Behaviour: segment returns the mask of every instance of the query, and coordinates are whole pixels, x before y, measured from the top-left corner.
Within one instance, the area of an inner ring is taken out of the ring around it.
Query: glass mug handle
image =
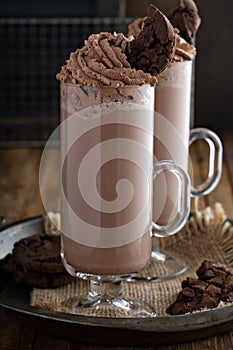
[[[190,135],[189,146],[194,142],[201,139],[207,142],[209,146],[210,153],[209,154],[209,167],[207,179],[202,183],[195,187],[191,185],[191,196],[196,197],[206,195],[213,191],[218,184],[220,180],[222,172],[222,167],[223,149],[221,141],[217,135],[209,129],[203,128],[195,128],[190,131]]]
[[[153,222],[152,225],[152,237],[166,237],[174,234],[178,232],[183,226],[186,222],[188,218],[190,211],[190,180],[188,174],[179,166],[173,161],[158,161],[153,166],[153,178],[161,174],[162,172],[167,171],[177,177],[178,183],[178,191],[179,189],[178,197],[179,205],[178,212],[176,216],[172,221],[165,225],[160,225]]]

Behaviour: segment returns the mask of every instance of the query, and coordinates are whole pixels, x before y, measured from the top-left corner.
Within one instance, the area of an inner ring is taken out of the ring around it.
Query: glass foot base
[[[154,283],[172,279],[182,275],[188,270],[189,266],[189,262],[188,258],[175,252],[166,250],[167,251],[162,251],[154,250],[152,252],[151,261],[147,269],[141,273],[133,277],[127,279],[128,282],[145,281]]]
[[[80,315],[97,317],[101,317],[134,318],[139,318],[156,317],[156,314],[152,306],[151,306],[145,302],[132,299],[126,299],[121,297],[112,299],[106,298],[93,298],[92,300],[87,297],[83,297],[77,298],[75,297],[70,299],[63,301],[62,306],[68,308],[71,313]]]
[[[120,280],[112,280],[110,276],[109,279],[99,276],[99,280],[89,279],[89,290],[86,296],[76,296],[62,302],[62,306],[68,309],[68,312],[75,314],[89,316],[100,317],[137,318],[156,317],[155,309],[145,301],[126,297],[123,296],[122,288],[122,284]]]

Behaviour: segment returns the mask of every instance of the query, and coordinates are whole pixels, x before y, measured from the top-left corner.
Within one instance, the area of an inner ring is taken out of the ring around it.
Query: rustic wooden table
[[[38,183],[38,171],[42,149],[28,148],[16,148],[6,149],[0,149],[0,214],[4,216],[7,223],[38,215],[45,212],[41,201]],[[106,349],[138,349],[134,347],[114,347],[114,338],[111,346],[92,345],[80,344],[75,341],[58,337],[54,337],[43,333],[34,328],[29,328],[22,325],[6,310],[0,308],[0,350],[25,350],[30,349],[37,350],[58,349],[63,350],[70,349],[74,350],[79,349],[101,350]],[[199,208],[203,208],[207,205],[213,206],[216,201],[222,203],[229,218],[233,218],[233,132],[220,135],[224,145],[224,157],[223,172],[220,184],[210,195],[204,197],[199,200]],[[233,349],[233,327],[231,332],[227,332],[204,340],[197,340],[191,343],[175,344],[161,346],[147,346],[143,349],[174,350],[215,350],[229,350]],[[206,147],[201,143],[196,143],[191,150],[196,182],[201,181],[205,175],[207,152]]]

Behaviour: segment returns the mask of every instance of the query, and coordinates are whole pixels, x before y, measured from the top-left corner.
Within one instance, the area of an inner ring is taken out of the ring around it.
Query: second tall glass
[[[189,157],[189,145],[195,141],[201,139],[207,142],[210,150],[209,155],[209,167],[207,179],[201,184],[196,187],[192,186],[190,195],[194,197],[206,195],[212,191],[217,185],[221,177],[222,165],[222,145],[218,136],[207,128],[198,128],[190,130],[191,83],[193,61],[171,62],[167,69],[158,76],[158,83],[155,89],[155,114],[154,133],[155,137],[154,148],[155,159],[160,161],[166,159],[171,159],[181,166],[185,171],[189,171],[190,177],[192,181],[192,163]],[[185,272],[189,265],[187,257],[172,251],[160,251],[160,243],[159,236],[155,233],[153,243],[152,262],[154,261],[157,271],[154,276],[148,276],[147,280],[158,281],[175,277]],[[164,173],[153,182],[156,195],[161,187],[167,186],[167,195],[161,192],[160,196],[163,200],[157,202],[154,195],[153,212],[153,219],[158,221],[164,225],[173,219],[177,211],[177,192],[176,179],[169,174]],[[165,202],[163,207],[159,204]]]

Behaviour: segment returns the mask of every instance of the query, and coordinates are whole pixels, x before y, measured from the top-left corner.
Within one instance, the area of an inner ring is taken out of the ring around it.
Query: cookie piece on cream
[[[137,34],[135,38],[128,43],[128,52],[127,57],[132,67],[143,70],[143,71],[152,75],[156,75],[162,72],[168,65],[174,55],[175,41],[174,30],[171,24],[165,15],[157,8],[151,4],[148,8],[148,15],[141,24],[142,30]],[[140,25],[138,21],[137,25]]]

